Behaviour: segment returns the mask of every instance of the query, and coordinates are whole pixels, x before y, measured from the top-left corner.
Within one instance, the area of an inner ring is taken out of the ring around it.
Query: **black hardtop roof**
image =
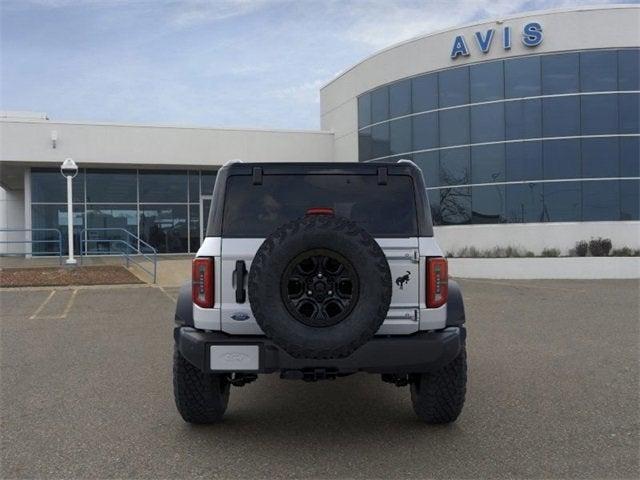
[[[422,172],[412,161],[403,162],[286,162],[274,163],[258,162],[254,163],[236,162],[226,164],[218,172],[213,192],[212,205],[209,214],[209,219],[206,233],[208,237],[216,237],[222,235],[222,224],[223,208],[226,195],[226,185],[229,177],[239,175],[251,175],[260,177],[264,175],[308,175],[312,174],[323,175],[386,175],[404,175],[411,176],[414,185],[415,201],[415,207],[417,211],[419,236],[432,237],[433,233],[431,215]]]
[[[223,166],[224,171],[228,169],[228,174],[252,174],[255,167],[261,168],[264,174],[370,174],[372,175],[377,174],[379,168],[384,167],[388,169],[389,174],[399,174],[410,175],[421,174],[419,169],[411,162],[378,162],[374,163],[370,162],[262,162],[253,162],[249,163],[241,162],[235,162]]]

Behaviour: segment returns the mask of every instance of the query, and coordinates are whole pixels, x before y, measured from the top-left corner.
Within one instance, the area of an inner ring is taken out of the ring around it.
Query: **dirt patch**
[[[51,267],[17,268],[0,268],[0,287],[52,286],[85,285],[139,284],[143,282],[128,270],[121,266],[103,265],[105,266]]]

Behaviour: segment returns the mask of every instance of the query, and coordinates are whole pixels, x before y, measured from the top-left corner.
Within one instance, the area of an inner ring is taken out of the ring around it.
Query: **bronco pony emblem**
[[[410,271],[406,271],[406,275],[401,276],[396,279],[395,282],[400,288],[402,290],[404,284],[409,282],[410,280]]]

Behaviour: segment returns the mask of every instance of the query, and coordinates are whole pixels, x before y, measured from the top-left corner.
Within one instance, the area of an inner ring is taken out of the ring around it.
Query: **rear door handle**
[[[244,260],[237,260],[236,263],[235,273],[236,283],[236,287],[235,294],[237,303],[245,303],[246,299],[246,291],[244,287],[246,273],[247,272]]]

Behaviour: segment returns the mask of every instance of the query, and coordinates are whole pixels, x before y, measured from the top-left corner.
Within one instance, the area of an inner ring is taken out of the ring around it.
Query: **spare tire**
[[[268,337],[294,357],[302,358],[327,359],[345,357],[372,338],[386,317],[391,299],[392,289],[390,269],[384,253],[373,237],[355,223],[345,218],[323,215],[310,215],[281,226],[262,243],[251,265],[248,284],[250,305],[257,322]]]

